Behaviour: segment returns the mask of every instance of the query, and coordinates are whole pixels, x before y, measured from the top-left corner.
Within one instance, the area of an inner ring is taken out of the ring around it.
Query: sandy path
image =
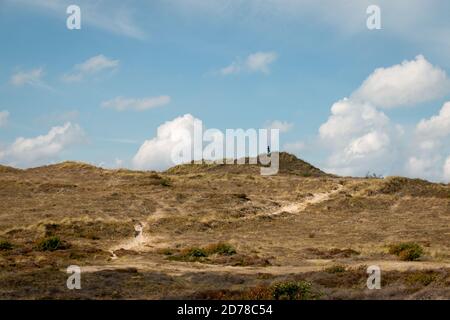
[[[324,193],[319,193],[313,194],[313,196],[301,202],[297,203],[292,203],[284,206],[269,215],[273,216],[281,214],[283,212],[293,213],[297,213],[305,210],[309,205],[316,204],[326,201],[333,195],[341,191],[343,187],[342,185],[338,185],[340,186],[336,189],[332,191]]]
[[[203,272],[226,273],[240,274],[247,275],[261,273],[266,273],[274,275],[281,275],[320,271],[335,264],[333,260],[305,260],[306,265],[296,266],[278,266],[256,267],[228,266],[219,265],[196,262],[176,262],[164,260],[160,261],[149,260],[144,257],[138,257],[132,256],[117,260],[113,264],[81,267],[83,272],[95,272],[107,270],[116,270],[130,268],[135,268],[142,272],[162,272],[174,276],[178,276],[187,273],[199,273]],[[402,261],[370,260],[362,262],[352,262],[346,265],[346,267],[353,268],[357,268],[361,266],[368,266],[375,265],[380,267],[381,271],[391,271],[395,270],[400,271],[450,268],[450,263],[446,263],[423,261],[406,262]]]
[[[135,236],[134,238],[125,240],[125,241],[114,246],[108,250],[111,254],[112,255],[112,259],[118,259],[117,255],[115,253],[116,250],[122,249],[136,251],[138,252],[145,251],[145,246],[148,241],[147,237],[144,234],[144,228],[146,227],[146,223],[140,222],[134,226],[135,232]]]
[[[197,262],[184,262],[168,261],[161,257],[150,257],[143,255],[136,255],[117,257],[114,251],[121,249],[130,250],[140,253],[150,252],[152,248],[157,247],[157,238],[150,238],[145,232],[147,224],[140,221],[135,227],[135,237],[118,244],[108,250],[112,253],[112,263],[103,265],[89,266],[82,267],[82,272],[96,272],[104,270],[114,270],[130,268],[135,268],[141,271],[153,271],[164,272],[171,275],[181,275],[185,273],[196,272],[214,272],[221,273],[226,272],[244,274],[269,273],[275,275],[320,271],[337,263],[332,260],[305,260],[305,264],[300,266],[278,266],[256,267],[227,266],[201,263]],[[387,271],[396,270],[400,271],[430,269],[450,268],[450,263],[419,261],[412,262],[377,260],[368,261],[361,262],[352,262],[346,265],[347,267],[356,268],[362,265],[376,265],[380,267],[382,271]],[[285,212],[292,214],[299,213],[307,209],[308,206],[326,201],[332,196],[342,190],[344,186],[340,185],[338,188],[329,192],[315,194],[303,201],[294,203],[289,203],[279,208],[275,211],[262,213],[251,217],[252,219],[261,216],[274,216],[279,215]]]

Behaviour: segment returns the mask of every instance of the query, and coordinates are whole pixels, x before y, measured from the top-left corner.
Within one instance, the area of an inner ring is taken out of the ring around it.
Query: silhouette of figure
[[[271,151],[270,150],[270,146],[267,146],[267,154],[270,155]]]

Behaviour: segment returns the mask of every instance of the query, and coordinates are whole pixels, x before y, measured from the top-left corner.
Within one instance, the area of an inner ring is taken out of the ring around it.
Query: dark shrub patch
[[[223,255],[228,256],[236,254],[236,250],[229,244],[221,242],[219,243],[210,245],[205,248],[205,252],[206,251],[208,255],[215,254]]]
[[[389,246],[389,253],[392,254],[397,255],[401,260],[406,261],[414,261],[419,259],[423,254],[423,250],[421,246],[419,244],[411,242],[406,242],[408,243],[402,243],[394,244]]]
[[[43,239],[38,242],[36,248],[40,251],[49,251],[62,250],[67,248],[69,246],[65,243],[63,243],[59,237],[55,236],[51,236]]]
[[[298,281],[296,282],[292,281],[287,282],[278,283],[273,286],[273,291],[272,295],[275,300],[301,300],[310,299],[314,298],[314,294],[312,292],[312,287],[311,283],[304,281]]]
[[[0,251],[7,251],[12,249],[13,247],[13,245],[9,242],[5,240],[1,240],[0,243]]]
[[[346,270],[345,266],[339,265],[336,265],[329,267],[325,269],[325,272],[330,273],[342,273],[346,271]]]

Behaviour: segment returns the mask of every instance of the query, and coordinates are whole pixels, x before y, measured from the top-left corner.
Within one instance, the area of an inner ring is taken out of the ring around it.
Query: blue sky
[[[447,82],[450,69],[450,3],[442,1],[353,1],[235,0],[97,1],[3,0],[0,4],[0,113],[0,163],[23,167],[28,167],[66,160],[80,160],[109,167],[120,166],[141,168],[132,160],[145,140],[158,139],[156,131],[162,124],[187,114],[202,120],[207,128],[262,128],[275,121],[282,126],[281,147],[326,170],[342,174],[364,175],[368,171],[384,174],[398,174],[440,181],[450,181],[450,151],[445,104],[450,98]],[[377,112],[388,118],[388,123],[369,123],[352,133],[327,138],[320,126],[330,126],[331,107],[345,97],[350,97],[352,115],[347,113],[336,126],[355,125],[349,119],[362,110],[362,120],[366,113]],[[65,10],[69,4],[79,4],[82,15],[82,30],[67,30]],[[371,3],[381,7],[382,30],[368,30],[366,9]],[[355,92],[380,67],[388,70],[376,78],[359,98]],[[384,90],[380,93],[373,88],[381,83],[386,84],[393,77],[403,92]],[[385,100],[404,94],[405,98],[396,105]],[[161,169],[159,164],[148,161],[147,169]],[[423,146],[412,149],[420,135]],[[395,68],[405,61],[410,64]],[[126,110],[117,110],[120,104]]]

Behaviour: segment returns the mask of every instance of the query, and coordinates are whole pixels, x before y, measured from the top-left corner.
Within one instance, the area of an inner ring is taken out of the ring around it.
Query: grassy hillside
[[[329,175],[290,154],[280,153],[280,175],[266,177],[259,175],[259,166],[239,165],[181,165],[162,173],[124,170],[106,170],[82,163],[70,162],[25,170],[0,166],[0,294],[0,298],[230,298],[277,298],[279,285],[308,287],[308,294],[293,297],[314,299],[357,298],[450,298],[450,186],[397,177],[383,179],[343,178]],[[82,290],[72,292],[66,288],[66,267],[74,264],[82,267]],[[367,290],[367,265],[380,265],[383,276],[383,290]]]

